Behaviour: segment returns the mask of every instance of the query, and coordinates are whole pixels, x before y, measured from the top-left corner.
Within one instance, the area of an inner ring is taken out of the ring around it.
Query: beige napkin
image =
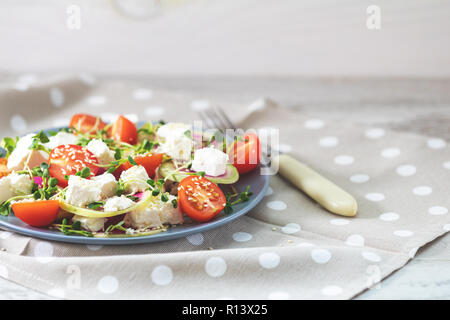
[[[55,297],[89,299],[98,298],[155,299],[349,299],[377,283],[412,258],[418,248],[450,230],[449,200],[446,187],[449,170],[450,151],[444,140],[408,134],[395,133],[384,129],[361,127],[343,120],[337,123],[294,112],[263,100],[249,106],[225,104],[228,114],[244,128],[280,128],[280,149],[302,160],[352,193],[359,203],[359,212],[356,218],[345,218],[328,213],[278,176],[272,176],[269,191],[260,204],[247,215],[220,228],[185,238],[158,243],[128,246],[90,246],[60,243],[30,238],[5,231],[0,232],[0,246],[7,250],[0,252],[0,276]],[[0,88],[0,104],[3,115],[0,119],[1,135],[14,135],[49,127],[65,125],[74,112],[87,112],[103,116],[107,120],[120,113],[142,120],[192,120],[197,118],[193,110],[205,107],[213,101],[140,87],[138,83],[98,81],[88,74],[77,77],[56,77],[40,79],[29,76],[6,78]]]

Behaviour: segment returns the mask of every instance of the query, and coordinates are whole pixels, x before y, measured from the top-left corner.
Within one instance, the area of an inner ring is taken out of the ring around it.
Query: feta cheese
[[[13,172],[13,173],[0,179],[0,203],[5,201],[9,199],[14,196],[27,195],[31,194],[33,185],[33,182],[30,177],[26,174],[18,174]]]
[[[48,155],[46,152],[39,150],[33,150],[29,149],[32,143],[35,133],[31,133],[19,139],[14,150],[8,158],[7,165],[8,169],[14,171],[18,171],[23,170],[28,159],[28,167],[32,168],[39,165],[43,162],[48,162]]]
[[[206,175],[214,176],[218,176],[223,175],[226,171],[227,163],[229,159],[228,155],[221,151],[212,147],[207,148],[199,149],[195,151],[194,155],[194,159],[192,163],[192,170],[197,171],[204,171]]]
[[[126,187],[125,190],[127,193],[132,194],[139,192],[145,191],[149,187],[147,181],[149,177],[144,167],[139,165],[136,165],[131,167],[131,168],[127,170],[122,172],[120,178],[124,183]]]
[[[90,203],[102,200],[102,191],[98,184],[94,181],[82,178],[78,176],[70,175],[68,182],[68,187],[66,191],[66,202],[72,205],[79,207],[83,207]]]
[[[67,132],[61,131],[56,134],[57,135],[51,136],[49,138],[49,142],[45,144],[44,144],[47,148],[52,149],[53,149],[61,145],[72,144],[77,144],[79,140],[79,138],[75,135]]]
[[[117,211],[124,210],[134,205],[135,203],[130,199],[124,196],[120,197],[116,196],[106,200],[104,207],[104,211],[107,212],[112,212]]]
[[[33,181],[28,174],[21,174],[13,173],[6,177],[10,179],[10,181],[11,187],[10,187],[14,195],[14,196],[23,195],[27,195],[31,194],[33,185]]]
[[[159,197],[155,197],[146,208],[142,208],[131,212],[126,215],[124,219],[124,223],[126,226],[130,226],[137,229],[151,228],[160,227],[164,224],[182,224],[184,220],[183,214],[179,207],[174,208],[171,201],[177,197],[167,194],[169,201],[167,202],[162,202]]]
[[[106,143],[98,139],[93,139],[87,144],[86,148],[96,156],[99,162],[99,164],[108,164],[115,160],[114,155],[114,151],[110,150]]]
[[[157,134],[163,140],[160,144],[158,151],[164,153],[168,155],[174,159],[180,161],[189,161],[191,157],[193,142],[191,138],[185,135],[186,131],[192,131],[192,126],[187,124],[181,123],[169,123],[162,126],[158,129]]]
[[[106,221],[106,218],[92,218],[76,215],[74,215],[72,219],[73,222],[79,221],[81,223],[81,227],[92,232],[96,232],[102,230]]]
[[[115,194],[117,190],[118,184],[115,178],[112,174],[108,173],[104,173],[104,174],[97,176],[92,177],[91,179],[97,186],[101,191],[101,198],[104,199],[111,197]]]
[[[10,176],[7,176],[0,179],[0,203],[4,202],[5,201],[14,196],[13,192],[11,188],[11,181],[9,177]]]

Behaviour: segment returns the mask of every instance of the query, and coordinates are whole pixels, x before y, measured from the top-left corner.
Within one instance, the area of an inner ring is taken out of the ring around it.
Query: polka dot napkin
[[[367,128],[343,121],[335,122],[325,118],[319,119],[258,100],[249,106],[226,104],[227,111],[242,128],[280,128],[280,150],[291,154],[331,179],[354,195],[359,205],[358,215],[353,218],[340,217],[327,212],[280,177],[273,175],[269,190],[261,203],[247,215],[221,228],[176,240],[153,244],[117,247],[67,244],[34,239],[0,230],[0,246],[6,250],[0,252],[0,276],[55,297],[87,299],[97,298],[204,299],[348,299],[375,285],[414,256],[418,248],[450,230],[449,199],[446,186],[450,173],[450,150],[443,139],[394,132],[381,128]],[[88,112],[98,114],[110,121],[123,112],[134,120],[192,120],[197,118],[194,111],[209,107],[211,101],[198,97],[190,97],[121,81],[102,82],[89,75],[39,79],[35,76],[28,75],[9,80],[0,95],[3,115],[0,119],[1,135],[22,134],[44,127],[65,125],[74,112]]]

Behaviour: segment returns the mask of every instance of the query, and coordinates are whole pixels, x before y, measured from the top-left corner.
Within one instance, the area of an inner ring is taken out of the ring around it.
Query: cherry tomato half
[[[86,114],[75,114],[71,119],[70,124],[70,128],[74,128],[78,131],[82,133],[87,133],[92,134],[99,130],[103,129],[106,125],[106,123],[104,122],[98,117]]]
[[[192,219],[199,222],[204,222],[210,220],[217,215],[224,209],[226,202],[225,196],[221,189],[215,184],[206,178],[199,176],[190,176],[185,178],[179,183],[178,190],[178,202],[182,211]]]
[[[231,146],[229,150],[229,156],[232,163],[236,168],[240,174],[248,173],[252,170],[257,167],[260,161],[260,142],[258,136],[252,133],[244,135],[241,139],[236,140]]]
[[[110,135],[114,140],[119,141],[125,142],[133,145],[137,143],[138,135],[136,125],[125,117],[124,116],[120,116],[113,125],[110,130]]]
[[[31,226],[37,227],[41,227],[46,226],[52,223],[57,217],[59,210],[59,200],[41,200],[43,201],[23,202],[15,203],[11,206],[15,216],[24,222]]]
[[[49,157],[49,172],[52,177],[57,178],[59,182],[58,185],[62,187],[67,186],[68,182],[64,178],[65,175],[73,175],[80,171],[85,167],[89,167],[91,171],[91,176],[95,176],[98,173],[99,167],[95,165],[98,164],[98,159],[88,150],[80,146],[68,144],[69,145],[61,145],[54,149],[52,151]]]

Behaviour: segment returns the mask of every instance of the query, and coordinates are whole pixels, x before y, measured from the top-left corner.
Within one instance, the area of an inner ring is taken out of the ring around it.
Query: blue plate
[[[76,236],[68,236],[58,231],[32,227],[24,223],[13,215],[7,216],[0,216],[0,227],[15,232],[33,237],[57,241],[86,244],[109,245],[120,245],[150,243],[174,239],[202,232],[222,226],[236,219],[245,214],[257,205],[263,198],[269,185],[269,176],[260,175],[260,170],[257,168],[251,172],[241,176],[238,182],[234,185],[238,191],[243,191],[247,185],[250,185],[250,189],[253,193],[249,201],[237,204],[233,208],[233,212],[227,215],[222,212],[209,222],[203,223],[196,223],[187,218],[184,225],[171,227],[166,231],[147,236],[116,238],[99,238]],[[228,191],[226,185],[220,185],[224,191]],[[59,129],[49,129],[53,131]]]

